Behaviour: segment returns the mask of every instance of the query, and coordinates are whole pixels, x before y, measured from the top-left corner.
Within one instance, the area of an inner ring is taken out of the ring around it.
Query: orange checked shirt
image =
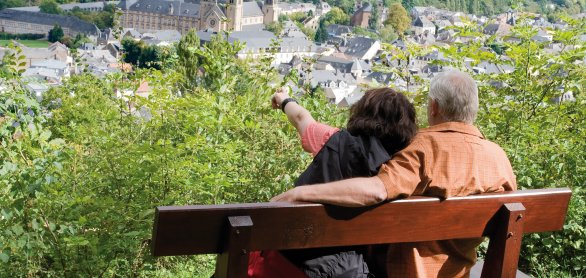
[[[447,122],[420,130],[409,146],[394,155],[392,159],[382,166],[378,176],[384,183],[389,199],[393,199],[413,195],[433,196],[445,198],[483,193],[517,190],[516,178],[505,152],[496,144],[484,139],[479,130],[474,126],[457,122]],[[387,253],[387,272],[389,277],[467,277],[476,259],[476,248],[483,240],[478,238],[454,240],[391,244]]]

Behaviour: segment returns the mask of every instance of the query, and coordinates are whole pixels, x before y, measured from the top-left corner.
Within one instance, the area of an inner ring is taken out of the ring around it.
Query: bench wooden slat
[[[260,250],[271,249],[275,250],[349,245],[423,241],[490,236],[495,229],[496,215],[503,205],[509,203],[520,203],[525,207],[523,229],[524,233],[560,230],[563,225],[571,194],[569,188],[557,188],[485,194],[452,198],[442,201],[436,198],[422,197],[413,197],[366,208],[346,208],[316,204],[276,203],[241,204],[210,206],[157,207],[153,234],[152,253],[156,256],[202,254],[211,253],[224,253],[225,249],[226,234],[217,231],[228,231],[228,216],[250,216],[253,226],[250,239],[243,248],[250,250]]]

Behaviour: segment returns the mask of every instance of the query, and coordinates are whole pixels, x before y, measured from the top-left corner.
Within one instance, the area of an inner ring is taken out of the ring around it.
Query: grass
[[[35,48],[47,48],[49,45],[48,41],[42,40],[15,40],[15,41],[28,47]],[[0,40],[0,47],[4,47],[8,45],[11,41],[12,40]]]

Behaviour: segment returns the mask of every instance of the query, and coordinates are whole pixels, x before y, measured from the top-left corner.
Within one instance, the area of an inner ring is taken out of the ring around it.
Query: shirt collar
[[[467,134],[479,137],[479,138],[484,139],[484,137],[477,127],[466,123],[460,122],[447,122],[435,125],[422,129],[419,130],[420,133],[431,132],[455,132]]]

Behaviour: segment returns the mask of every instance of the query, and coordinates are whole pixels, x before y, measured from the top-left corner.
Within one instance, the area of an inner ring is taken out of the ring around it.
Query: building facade
[[[141,32],[147,32],[157,30],[177,30],[183,34],[187,33],[191,29],[221,31],[240,31],[249,26],[257,26],[277,21],[280,10],[277,4],[277,0],[265,0],[262,6],[254,2],[243,2],[243,0],[176,0],[172,1],[166,0],[121,0],[119,6],[122,10],[121,23],[123,28],[133,28]]]

